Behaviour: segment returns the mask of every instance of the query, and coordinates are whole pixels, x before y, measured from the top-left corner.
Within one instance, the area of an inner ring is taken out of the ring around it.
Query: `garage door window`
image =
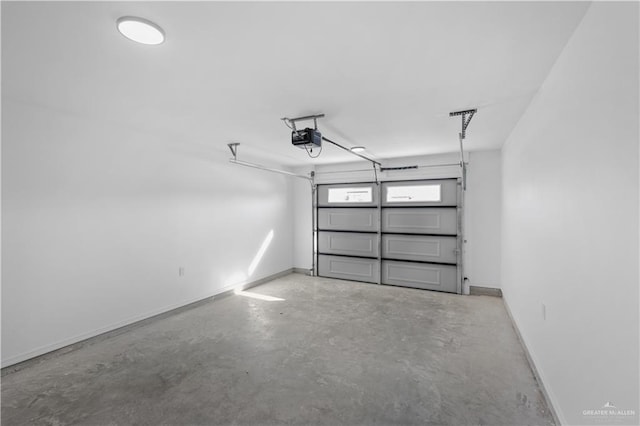
[[[339,188],[329,188],[328,193],[328,203],[371,203],[373,199],[372,187],[343,188],[337,187]]]
[[[441,202],[441,185],[437,184],[435,185],[423,185],[401,186],[388,186],[386,194],[386,201],[389,202],[399,203],[406,202]]]

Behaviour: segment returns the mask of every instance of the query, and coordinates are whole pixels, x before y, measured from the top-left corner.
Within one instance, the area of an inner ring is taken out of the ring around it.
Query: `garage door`
[[[376,283],[380,283],[380,189],[377,183],[362,183],[364,184],[318,185],[317,215],[318,221],[317,245],[318,259],[318,275],[328,277]]]
[[[374,183],[331,185],[318,185],[318,228],[317,233],[318,273],[321,276],[450,292],[461,292],[460,228],[457,179],[432,180]]]

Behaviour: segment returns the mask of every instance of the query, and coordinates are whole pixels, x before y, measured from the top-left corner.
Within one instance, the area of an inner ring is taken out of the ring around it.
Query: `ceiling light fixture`
[[[365,149],[365,147],[363,146],[356,146],[349,149],[353,152],[363,152]]]
[[[157,45],[163,43],[165,39],[164,30],[156,24],[148,20],[138,17],[126,16],[118,19],[117,24],[118,31],[127,38],[142,44],[151,45]]]

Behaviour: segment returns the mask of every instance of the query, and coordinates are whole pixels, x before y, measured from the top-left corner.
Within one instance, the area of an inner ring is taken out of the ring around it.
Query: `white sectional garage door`
[[[318,275],[328,277],[449,292],[460,292],[461,286],[460,239],[460,219],[458,187],[457,179],[435,180],[328,185],[318,185],[317,214],[317,255]]]

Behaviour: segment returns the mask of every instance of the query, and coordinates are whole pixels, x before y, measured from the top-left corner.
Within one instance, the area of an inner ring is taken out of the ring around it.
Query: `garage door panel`
[[[417,288],[442,291],[455,293],[457,290],[457,270],[456,266],[409,262],[391,261],[383,261],[382,266],[382,283],[386,284]]]
[[[402,182],[386,182],[382,184],[382,206],[457,206],[458,186],[456,179],[448,179],[446,180],[433,180]]]
[[[326,277],[343,279],[366,282],[377,283],[379,276],[379,262],[375,259],[368,259],[326,255],[318,255],[318,261],[319,275]]]
[[[328,185],[318,185],[318,207],[370,207],[378,205],[378,186],[369,182],[364,184],[350,184]]]
[[[407,233],[447,235],[457,235],[457,208],[385,208],[382,212],[382,231],[389,233]]]
[[[379,214],[377,209],[365,208],[320,208],[318,211],[318,229],[325,230],[360,231],[377,232],[379,221]]]
[[[456,264],[457,260],[457,241],[456,237],[436,237],[416,235],[402,235],[388,234],[382,236],[382,257],[393,259]]]
[[[354,233],[334,232],[319,232],[318,241],[319,252],[326,254],[334,254],[369,257],[378,257],[379,248],[377,234]]]

